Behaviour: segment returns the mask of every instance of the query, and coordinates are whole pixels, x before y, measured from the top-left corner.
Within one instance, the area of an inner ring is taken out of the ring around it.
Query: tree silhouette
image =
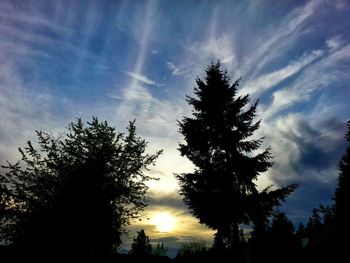
[[[249,241],[250,253],[250,261],[254,263],[255,262],[294,262],[298,261],[301,253],[301,242],[298,235],[298,238],[294,232],[294,227],[292,223],[286,216],[283,212],[276,211],[273,215],[270,222],[265,229],[259,229],[259,232],[253,231],[253,232]]]
[[[9,163],[3,167],[8,170],[6,174],[0,176],[1,196],[0,204],[1,214],[0,238],[8,241],[23,255],[32,255],[37,258],[40,254],[100,258],[109,254],[113,248],[121,243],[120,237],[125,231],[130,219],[137,217],[139,213],[146,205],[145,194],[148,188],[144,182],[153,179],[143,173],[148,166],[154,163],[160,152],[150,155],[145,153],[147,143],[136,135],[136,130],[134,122],[130,122],[127,134],[119,133],[106,122],[99,122],[96,117],[84,125],[81,119],[69,124],[67,134],[55,137],[50,133],[36,131],[39,143],[37,150],[30,141],[25,149],[18,148],[22,156],[22,160],[14,164]]]
[[[254,154],[260,147],[263,141],[262,139],[248,139],[259,127],[260,121],[254,122],[258,101],[249,107],[249,95],[237,96],[237,90],[240,79],[231,84],[227,72],[223,72],[219,63],[212,64],[207,68],[205,80],[196,79],[197,85],[194,90],[195,97],[187,97],[187,101],[193,108],[193,117],[186,117],[179,123],[180,131],[186,141],[178,146],[182,156],[186,156],[196,167],[195,172],[176,175],[180,185],[180,192],[183,196],[185,202],[200,222],[217,231],[215,243],[219,246],[231,249],[238,249],[240,245],[240,237],[239,224],[253,221],[257,225],[267,221],[267,217],[273,212],[273,206],[279,205],[286,196],[295,189],[295,185],[272,191],[270,187],[259,193],[256,187],[256,180],[259,174],[267,171],[273,165],[270,147],[259,153]]]
[[[162,243],[158,243],[155,249],[153,249],[153,255],[160,256],[166,256],[168,249],[165,247],[164,246],[163,241]]]
[[[208,252],[208,250],[206,246],[205,241],[201,240],[194,240],[192,241],[183,243],[178,251],[178,252],[175,258],[176,262],[211,262]]]
[[[149,238],[145,233],[143,229],[141,231],[137,232],[137,234],[136,238],[133,239],[132,247],[129,253],[129,254],[137,256],[151,255],[152,251],[152,246],[149,241]]]
[[[268,229],[268,240],[265,240],[266,244],[266,249],[270,250],[267,260],[270,262],[297,262],[299,253],[301,249],[301,245],[298,241],[294,233],[294,227],[291,221],[287,218],[285,214],[281,212],[277,212],[274,216],[272,220],[271,225]]]
[[[335,194],[336,216],[337,219],[343,222],[350,222],[350,210],[349,212],[350,205],[350,145],[348,145],[346,151],[341,160],[339,164],[339,172],[338,183]],[[345,137],[348,143],[350,143],[350,120],[347,123],[348,130]]]

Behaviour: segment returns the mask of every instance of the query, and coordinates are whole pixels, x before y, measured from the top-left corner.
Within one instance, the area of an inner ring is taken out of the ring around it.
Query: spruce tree
[[[349,206],[350,194],[350,145],[348,145],[346,151],[341,160],[339,164],[339,171],[338,184],[336,190],[335,196],[336,214],[336,219],[337,219],[343,222],[349,222],[350,218]],[[348,130],[345,137],[348,143],[350,143],[350,120],[347,123]]]
[[[186,204],[201,223],[217,231],[215,238],[216,246],[238,251],[240,244],[240,237],[239,224],[252,222],[258,225],[264,223],[272,212],[274,206],[278,205],[297,186],[293,185],[272,191],[270,187],[261,192],[257,190],[256,182],[258,175],[266,171],[273,165],[270,147],[257,153],[264,139],[248,139],[260,127],[260,121],[254,121],[258,104],[258,100],[249,107],[250,95],[238,96],[237,91],[240,80],[231,83],[227,72],[222,70],[219,62],[209,66],[206,70],[205,80],[197,78],[194,91],[195,97],[187,96],[187,101],[193,108],[192,117],[185,117],[179,123],[180,131],[184,138],[184,143],[179,144],[179,150],[182,156],[186,156],[195,166],[195,172],[176,175],[180,185],[180,193],[183,197]]]
[[[133,239],[132,248],[129,252],[129,254],[133,255],[138,256],[150,255],[152,252],[152,246],[150,243],[149,238],[145,233],[143,229],[142,228],[140,232],[137,232],[137,237]]]

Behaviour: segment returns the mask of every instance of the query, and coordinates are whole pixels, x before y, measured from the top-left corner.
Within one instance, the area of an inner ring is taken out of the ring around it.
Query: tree
[[[250,257],[251,262],[294,262],[299,260],[301,249],[301,238],[302,232],[298,232],[298,235],[295,234],[294,227],[292,223],[283,212],[277,210],[272,216],[269,222],[264,229],[259,229],[259,231],[254,230],[249,241]],[[301,223],[299,230],[306,232]]]
[[[268,257],[265,259],[270,262],[297,262],[298,258],[301,248],[300,244],[297,239],[294,232],[294,227],[292,223],[286,216],[283,212],[278,212],[273,216],[273,218],[270,227],[268,228],[267,235],[268,239],[266,240],[265,249],[269,250]],[[260,259],[258,262],[264,261]]]
[[[133,239],[132,247],[129,253],[129,254],[137,256],[150,255],[151,255],[152,251],[152,246],[149,241],[149,238],[145,233],[143,229],[141,231],[137,232],[137,234],[136,238]]]
[[[166,256],[168,249],[165,247],[164,246],[163,242],[160,244],[159,242],[156,247],[153,251],[153,254],[157,256]]]
[[[127,134],[119,133],[106,122],[99,122],[97,118],[93,118],[91,122],[84,125],[81,119],[69,124],[67,134],[55,137],[50,133],[37,131],[38,143],[38,150],[29,141],[24,150],[18,148],[22,156],[22,160],[14,164],[9,163],[5,166],[6,174],[0,176],[1,215],[0,238],[6,240],[19,251],[30,253],[35,257],[44,252],[48,255],[69,255],[101,257],[110,253],[114,247],[121,243],[121,235],[125,232],[130,220],[137,217],[139,213],[146,205],[145,194],[148,188],[144,182],[154,178],[144,174],[145,168],[154,163],[160,152],[153,154],[145,154],[147,143],[136,135],[136,130],[134,122],[130,122]]]
[[[211,262],[210,257],[211,256],[207,253],[208,251],[205,241],[201,240],[192,240],[194,241],[183,243],[181,246],[175,258],[177,262]]]
[[[339,172],[338,183],[335,194],[336,218],[342,222],[349,222],[350,218],[350,211],[349,213],[350,205],[350,166],[350,145],[348,145],[346,151],[343,156],[339,164]],[[347,126],[348,130],[345,137],[348,143],[350,143],[350,121],[348,121]]]
[[[284,198],[295,189],[296,185],[292,185],[272,191],[270,187],[259,193],[256,187],[256,182],[258,175],[266,171],[273,165],[270,147],[259,153],[254,154],[261,146],[263,139],[248,139],[259,127],[260,121],[254,122],[258,101],[249,107],[249,95],[241,96],[236,95],[240,79],[231,84],[227,72],[223,72],[219,63],[212,64],[207,68],[205,80],[196,79],[197,85],[194,90],[195,97],[187,96],[187,101],[193,108],[192,117],[185,117],[179,123],[180,131],[184,137],[185,142],[179,145],[179,150],[182,156],[186,156],[196,167],[194,172],[177,175],[180,186],[180,191],[187,205],[200,222],[217,231],[216,236],[216,243],[230,249],[239,248],[240,239],[239,224],[253,222],[257,224],[262,224],[272,212],[274,206],[279,205]]]

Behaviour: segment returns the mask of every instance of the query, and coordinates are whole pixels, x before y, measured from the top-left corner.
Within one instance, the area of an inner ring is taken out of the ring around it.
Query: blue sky
[[[189,171],[194,167],[177,153],[177,144],[183,139],[178,132],[177,122],[192,111],[185,101],[185,94],[192,95],[196,76],[203,76],[205,68],[213,61],[220,60],[233,79],[243,76],[240,87],[240,94],[249,93],[253,100],[260,97],[259,116],[263,121],[257,136],[265,136],[265,146],[271,145],[275,163],[274,167],[258,181],[261,187],[271,184],[279,186],[291,183],[300,183],[299,189],[293,194],[282,208],[295,223],[306,221],[312,209],[322,203],[329,203],[335,188],[338,162],[344,150],[345,123],[349,118],[350,80],[350,2],[346,0],[284,1],[271,0],[241,1],[120,1],[84,0],[26,1],[2,0],[0,6],[0,161],[19,159],[17,147],[34,138],[34,130],[40,129],[56,133],[63,132],[68,122],[80,117],[86,120],[96,116],[123,131],[129,120],[135,119],[139,134],[149,142],[149,150],[164,149],[164,153],[150,173],[162,179],[150,184],[150,205],[145,212],[146,217],[160,211],[167,211],[183,226],[172,233],[160,233],[151,222],[134,223],[132,229],[138,230],[142,227],[155,238],[164,238],[174,243],[195,238],[207,238],[213,233],[201,226],[190,216],[176,192],[178,187],[173,174]]]

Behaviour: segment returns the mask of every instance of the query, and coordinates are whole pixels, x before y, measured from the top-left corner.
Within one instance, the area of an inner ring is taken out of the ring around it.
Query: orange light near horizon
[[[152,217],[151,222],[152,224],[156,226],[157,230],[160,232],[172,232],[175,228],[176,223],[176,219],[168,212],[158,212]]]

